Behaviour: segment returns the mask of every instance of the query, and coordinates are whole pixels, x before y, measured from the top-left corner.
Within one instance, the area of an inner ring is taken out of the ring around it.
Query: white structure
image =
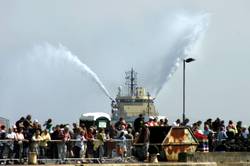
[[[96,121],[97,119],[101,117],[105,117],[106,118],[110,121],[111,119],[110,115],[108,113],[100,112],[91,112],[89,113],[85,113],[81,115],[80,120],[87,120],[92,121],[90,120]]]
[[[85,113],[81,115],[80,120],[80,125],[83,124],[87,127],[93,126],[97,126],[99,128],[105,128],[109,126],[110,124],[111,118],[109,114],[102,112],[93,112],[89,113]]]

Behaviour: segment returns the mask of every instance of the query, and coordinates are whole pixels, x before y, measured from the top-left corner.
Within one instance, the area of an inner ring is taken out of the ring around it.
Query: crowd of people
[[[203,126],[201,121],[199,121],[191,125],[193,131],[197,139],[207,138],[208,139],[209,147],[209,151],[250,151],[250,127],[247,127],[242,124],[242,121],[235,122],[231,120],[229,120],[227,124],[225,121],[219,118],[218,118],[213,121],[211,120],[213,119],[207,119],[203,124]]]
[[[197,139],[208,139],[209,151],[250,151],[250,146],[248,146],[250,139],[249,132],[250,128],[243,126],[241,120],[235,124],[231,119],[227,124],[222,120],[218,118],[214,120],[209,119],[202,123],[202,121],[198,121],[190,125],[189,119],[185,119],[182,123],[180,119],[178,119],[172,124],[169,123],[167,118],[159,119],[150,116],[147,121],[142,114],[132,123],[127,123],[122,117],[115,123],[106,128],[98,128],[95,126],[86,126],[83,124],[73,123],[72,126],[67,124],[54,125],[52,119],[48,119],[45,123],[41,123],[37,120],[32,120],[32,115],[27,115],[26,117],[22,117],[10,128],[6,128],[3,124],[0,128],[0,159],[6,158],[11,159],[20,159],[14,162],[23,162],[22,160],[28,157],[29,153],[32,152],[36,154],[39,159],[58,159],[58,162],[65,163],[67,158],[76,158],[78,162],[94,161],[89,159],[94,159],[98,158],[101,162],[103,157],[107,157],[111,158],[116,157],[124,158],[133,155],[144,161],[149,151],[150,141],[150,132],[149,127],[163,126],[183,126],[188,127],[193,131],[194,135]],[[141,145],[139,151],[134,149],[133,148],[135,144]],[[7,164],[12,161],[8,159]]]

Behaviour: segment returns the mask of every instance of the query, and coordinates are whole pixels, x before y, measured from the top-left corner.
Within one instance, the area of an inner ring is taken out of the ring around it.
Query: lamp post
[[[185,115],[185,73],[186,63],[189,63],[195,61],[195,59],[193,58],[189,58],[187,59],[183,59],[183,122],[184,122],[186,118]]]

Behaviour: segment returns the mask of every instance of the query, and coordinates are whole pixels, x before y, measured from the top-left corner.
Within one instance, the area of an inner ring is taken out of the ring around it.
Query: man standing
[[[7,138],[6,137],[5,125],[2,125],[0,129],[0,140]],[[0,142],[0,159],[3,159],[3,154],[5,146],[5,143],[4,142]],[[1,164],[4,164],[2,162],[1,160]]]
[[[150,139],[150,131],[148,127],[148,126],[145,125],[141,130],[141,131],[136,142],[139,146],[135,147],[137,148],[136,153],[136,155],[140,161],[142,161],[146,159],[148,154],[149,145]]]
[[[68,142],[71,138],[69,131],[69,128],[68,127],[64,127],[64,129],[61,129],[60,134],[59,132],[59,137],[61,140],[62,141],[57,144],[58,152],[58,158],[61,159],[60,163],[65,163],[65,161],[67,150],[66,142]]]
[[[138,118],[136,118],[134,122],[134,126],[135,132],[139,132],[144,125],[144,118],[142,114],[140,114]]]

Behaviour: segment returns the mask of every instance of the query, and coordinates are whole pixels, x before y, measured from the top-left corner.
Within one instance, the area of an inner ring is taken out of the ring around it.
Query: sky
[[[77,1],[53,0],[34,1],[30,0],[18,1],[0,1],[0,107],[0,116],[9,119],[13,123],[21,117],[31,114],[33,119],[38,119],[41,123],[51,117],[55,123],[71,123],[77,121],[82,113],[91,112],[105,112],[110,113],[110,101],[92,79],[85,73],[80,72],[75,64],[61,58],[51,58],[53,52],[47,53],[47,44],[56,50],[62,45],[72,54],[76,56],[97,74],[111,95],[115,97],[118,87],[124,84],[124,73],[133,67],[138,73],[138,83],[152,91],[159,86],[155,80],[167,78],[167,71],[162,70],[170,55],[181,50],[179,43],[195,28],[192,23],[185,29],[177,20],[181,17],[188,18],[191,22],[205,13],[209,15],[208,24],[204,33],[196,44],[194,49],[187,56],[197,59],[186,66],[186,116],[192,121],[203,120],[220,117],[226,121],[230,119],[237,121],[242,120],[244,125],[249,125],[250,92],[250,78],[248,74],[250,70],[250,51],[249,47],[250,39],[250,24],[247,18],[250,14],[249,6],[250,2],[246,0],[235,1],[185,0],[168,1],[162,0],[129,0],[125,1],[109,0],[104,1],[90,0]],[[180,65],[169,80],[163,84],[156,98],[156,107],[160,114],[166,116],[172,121],[182,117],[182,66]],[[37,53],[36,47],[40,47]]]

